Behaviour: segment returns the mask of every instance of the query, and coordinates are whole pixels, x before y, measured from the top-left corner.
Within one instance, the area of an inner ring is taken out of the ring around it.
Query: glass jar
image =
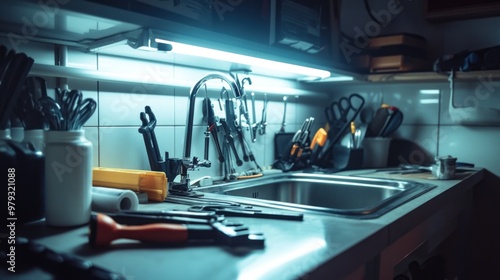
[[[85,138],[83,129],[74,131],[45,131],[45,147],[44,151],[45,159],[45,180],[46,184],[45,203],[46,224],[53,226],[76,226],[85,224],[89,222],[91,213],[92,162],[92,143]]]

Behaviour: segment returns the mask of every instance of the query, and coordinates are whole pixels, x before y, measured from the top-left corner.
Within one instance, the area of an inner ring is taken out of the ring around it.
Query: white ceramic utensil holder
[[[75,131],[45,131],[45,147],[44,151],[45,159],[45,169],[46,191],[45,195],[46,221],[48,225],[65,227],[82,225],[89,222],[91,213],[92,161],[92,143],[85,138],[83,129]]]

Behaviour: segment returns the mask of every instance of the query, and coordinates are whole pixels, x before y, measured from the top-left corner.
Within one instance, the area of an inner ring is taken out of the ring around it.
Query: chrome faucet
[[[194,117],[195,104],[196,96],[199,90],[207,81],[217,79],[223,80],[229,85],[234,96],[237,99],[241,97],[241,91],[237,83],[233,78],[222,73],[210,73],[199,80],[192,88],[190,92],[188,110],[186,128],[184,147],[182,162],[180,169],[180,174],[181,176],[180,183],[173,183],[172,189],[176,191],[190,191],[190,185],[188,171],[200,167],[210,167],[211,165],[210,161],[206,158],[200,161],[196,156],[191,159],[191,152]]]

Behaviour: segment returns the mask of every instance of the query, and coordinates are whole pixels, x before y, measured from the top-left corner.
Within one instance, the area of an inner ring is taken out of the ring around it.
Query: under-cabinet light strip
[[[154,38],[157,43],[169,44],[173,46],[172,52],[182,54],[208,58],[241,64],[243,64],[275,70],[305,75],[323,79],[331,76],[330,71],[313,68],[291,64],[269,60],[243,55],[196,46],[173,42],[158,38]]]

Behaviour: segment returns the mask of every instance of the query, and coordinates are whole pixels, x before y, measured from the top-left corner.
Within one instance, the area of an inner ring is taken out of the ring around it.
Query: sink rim
[[[433,189],[436,185],[408,180],[400,180],[343,175],[294,172],[268,175],[258,178],[247,180],[219,183],[209,186],[199,187],[195,190],[205,193],[210,193],[221,194],[233,201],[239,203],[272,208],[295,211],[305,213],[309,212],[327,214],[348,218],[361,219],[370,219],[377,218],[394,209]],[[253,198],[223,193],[234,190],[254,187],[263,184],[277,182],[285,182],[288,180],[293,180],[297,181],[299,179],[307,179],[332,182],[339,181],[343,184],[347,182],[350,184],[363,184],[385,188],[390,188],[403,189],[403,191],[382,200],[378,203],[361,208],[353,209],[344,209],[316,206],[258,198]],[[388,187],[383,185],[388,183]]]

